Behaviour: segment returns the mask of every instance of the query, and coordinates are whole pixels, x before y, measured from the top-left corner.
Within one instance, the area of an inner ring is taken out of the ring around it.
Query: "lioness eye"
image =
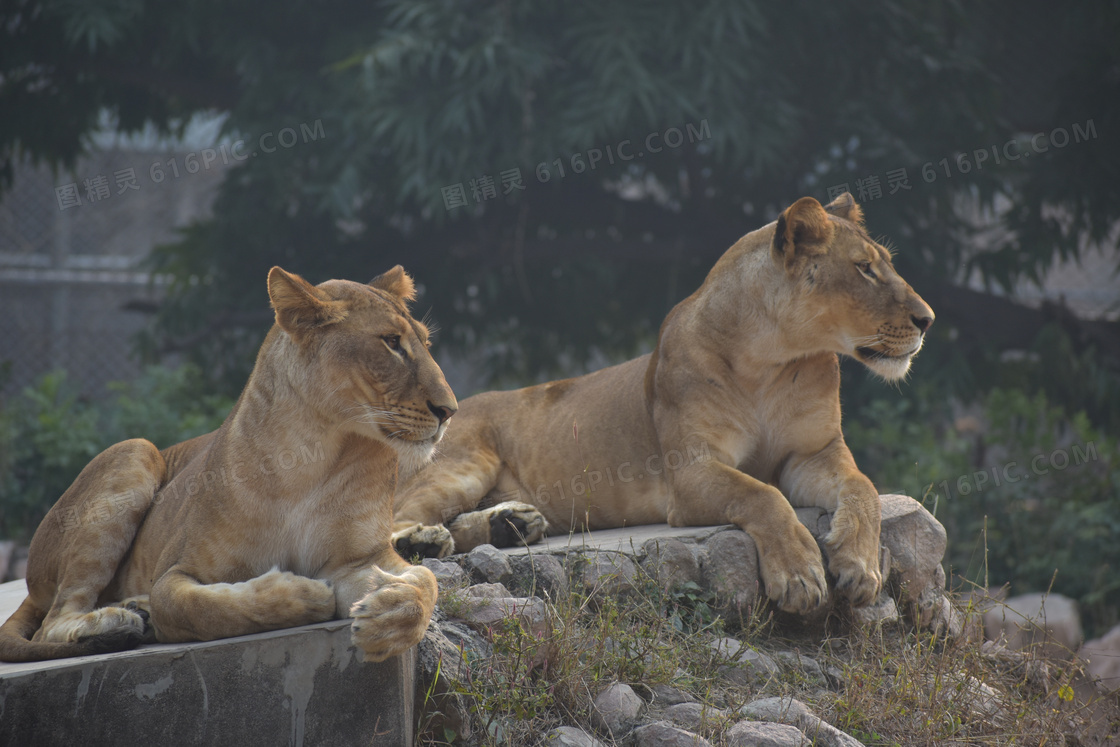
[[[398,351],[400,350],[400,335],[387,335],[383,337],[383,340],[391,350]]]
[[[861,273],[868,276],[873,279],[877,279],[875,275],[871,268],[871,262],[856,262],[857,267]]]

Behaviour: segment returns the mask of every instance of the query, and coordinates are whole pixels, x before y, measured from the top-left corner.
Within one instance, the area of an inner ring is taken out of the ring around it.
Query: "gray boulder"
[[[797,728],[815,744],[824,747],[862,747],[862,743],[819,718],[807,705],[796,699],[788,697],[767,697],[750,702],[740,710],[740,714],[748,719],[783,723]]]
[[[607,747],[604,743],[586,732],[574,727],[562,726],[547,733],[541,743],[541,747]]]
[[[1077,604],[1073,599],[1056,594],[1031,593],[1014,597],[992,607],[983,616],[985,635],[991,641],[1002,641],[1009,649],[1022,650],[1038,646],[1047,658],[1069,659],[1082,643],[1082,630]]]
[[[508,556],[490,544],[484,544],[476,547],[466,554],[463,560],[465,568],[475,582],[482,583],[497,583],[508,584],[512,579],[512,569]]]
[[[713,726],[714,722],[726,716],[726,712],[721,709],[706,706],[696,702],[686,702],[667,707],[663,712],[665,717],[677,725],[690,730],[697,730]]]
[[[583,555],[580,576],[584,591],[590,596],[602,595],[617,596],[626,594],[634,590],[638,575],[637,566],[626,554],[615,552],[590,552]]]
[[[663,589],[668,591],[688,583],[699,585],[702,580],[700,566],[692,549],[679,539],[669,538],[660,538],[647,541],[642,547],[641,568]]]
[[[607,688],[594,698],[593,705],[592,719],[598,729],[615,739],[619,738],[629,730],[637,720],[644,706],[644,702],[629,685],[617,683]]]
[[[510,557],[513,574],[511,588],[521,596],[534,596],[556,600],[566,597],[569,592],[568,576],[561,561],[551,555],[526,554]]]
[[[706,560],[702,569],[702,584],[714,593],[723,613],[733,621],[749,617],[759,601],[761,583],[759,573],[757,546],[749,535],[739,529],[729,529],[715,534],[704,542]]]
[[[711,743],[706,739],[694,733],[676,727],[664,721],[657,721],[637,728],[632,732],[631,739],[634,747],[710,747]]]
[[[1098,681],[1107,692],[1120,688],[1120,624],[1099,638],[1087,641],[1078,653],[1079,658],[1086,662],[1086,670],[1090,677]]]
[[[737,722],[726,734],[725,743],[728,747],[808,747],[811,743],[797,728],[783,724],[754,721],[748,721]]]

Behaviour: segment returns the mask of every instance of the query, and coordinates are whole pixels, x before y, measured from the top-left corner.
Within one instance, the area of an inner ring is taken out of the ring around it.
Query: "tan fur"
[[[166,642],[216,639],[353,616],[352,638],[368,660],[384,660],[417,643],[424,633],[438,593],[435,578],[426,568],[407,565],[390,546],[392,498],[400,463],[405,477],[428,460],[458,404],[428,350],[427,329],[409,315],[405,302],[413,296],[412,281],[399,266],[366,285],[334,279],[316,286],[274,267],[267,281],[277,321],[261,348],[248,384],[219,430],[161,451],[140,439],[115,444],[93,460],[49,512],[32,540],[28,566],[28,599],[0,630],[0,661],[28,661],[127,648],[146,638]]]
[[[575,379],[548,383],[515,391],[483,393],[465,400],[437,461],[403,485],[397,495],[394,540],[403,550],[421,533],[438,552],[465,551],[507,522],[532,541],[533,506],[554,533],[664,522],[678,526],[735,523],[750,534],[759,548],[761,574],[769,596],[784,610],[807,612],[824,602],[828,592],[820,552],[809,532],[797,521],[793,507],[819,506],[834,512],[826,546],[837,588],[859,606],[871,602],[879,591],[879,499],[871,481],[858,470],[841,434],[838,354],[851,355],[888,380],[903,377],[933,318],[932,309],[896,274],[887,251],[866,236],[855,201],[847,194],[825,208],[811,197],[797,201],[777,221],[744,236],[722,256],[699,289],[669,312],[652,354]],[[500,501],[521,501],[528,510],[489,522],[475,508]]]

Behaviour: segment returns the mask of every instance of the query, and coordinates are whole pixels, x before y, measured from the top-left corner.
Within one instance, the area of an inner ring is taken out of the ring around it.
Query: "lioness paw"
[[[275,569],[243,583],[245,589],[238,592],[239,602],[251,616],[257,619],[283,620],[284,626],[296,626],[326,621],[334,618],[336,605],[335,591],[330,583]],[[231,587],[236,588],[243,584],[236,584]]]
[[[544,516],[533,506],[518,502],[510,502],[500,503],[489,510],[492,542],[497,548],[538,542],[544,535],[548,527],[548,523]]]
[[[836,589],[856,607],[865,606],[872,603],[878,597],[882,584],[882,575],[880,571],[880,556],[878,522],[878,516],[859,520],[859,514],[841,507],[833,516],[832,529],[824,541],[829,560],[829,571],[836,579]]]
[[[451,534],[456,537],[462,536],[465,540],[462,544],[464,548],[484,543],[488,543],[500,548],[531,544],[539,541],[548,530],[548,522],[540,511],[530,504],[514,501],[507,501],[482,510],[461,514],[450,525]]]
[[[392,538],[392,544],[399,555],[407,560],[417,556],[421,558],[441,558],[453,553],[455,548],[451,532],[445,526],[439,525],[427,526],[418,524],[405,530],[393,533]]]
[[[854,607],[868,606],[878,597],[882,584],[878,552],[870,553],[856,550],[856,543],[833,544],[831,535],[826,541],[829,557],[829,571],[836,579],[836,590],[848,599]]]
[[[363,652],[365,661],[379,662],[399,654],[418,644],[425,634],[434,604],[429,592],[405,582],[387,583],[372,591],[353,605],[350,612],[354,620],[352,624],[352,643]]]
[[[764,554],[760,551],[760,571],[768,596],[782,611],[808,615],[823,605],[828,597],[828,588],[824,569],[816,543],[806,529],[799,524],[787,543],[773,546]]]

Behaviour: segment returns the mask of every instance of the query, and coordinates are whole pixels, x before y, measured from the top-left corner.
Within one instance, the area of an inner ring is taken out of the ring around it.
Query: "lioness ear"
[[[413,280],[405,271],[401,265],[397,265],[388,271],[374,278],[369,284],[372,287],[391,293],[406,302],[412,302],[415,298],[415,286]]]
[[[309,283],[299,276],[288,272],[275,265],[270,271],[268,277],[268,288],[272,306],[275,311],[277,324],[297,340],[312,329],[341,321],[347,316],[347,310],[344,302],[331,299],[325,292]]]
[[[834,230],[824,209],[817,200],[811,197],[803,197],[784,211],[778,219],[772,245],[772,250],[776,260],[782,261],[788,270],[799,257],[825,253],[827,246],[833,235]]]
[[[862,227],[864,218],[862,210],[853,197],[850,192],[845,192],[835,198],[828,204],[824,206],[824,210],[833,215],[845,219]]]

